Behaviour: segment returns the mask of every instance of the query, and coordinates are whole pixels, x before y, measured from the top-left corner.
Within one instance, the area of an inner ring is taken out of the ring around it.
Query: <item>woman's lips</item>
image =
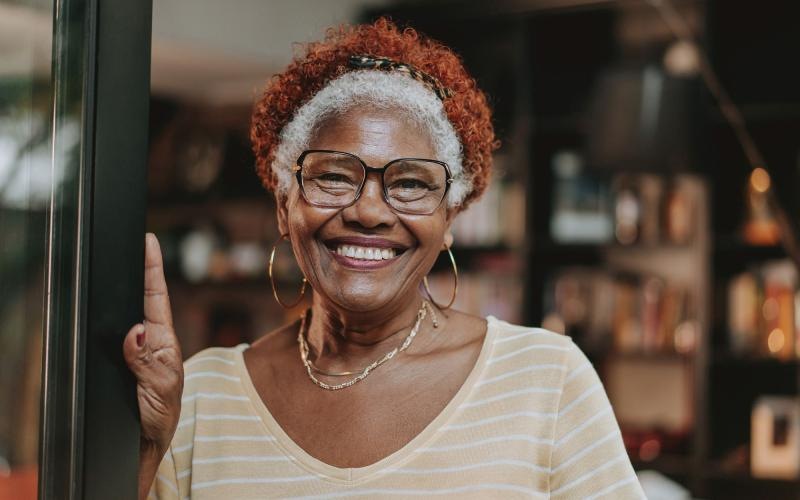
[[[353,238],[338,238],[326,241],[325,246],[337,261],[346,267],[357,269],[374,269],[387,266],[394,262],[407,248],[402,245],[385,239],[375,238],[351,237]]]
[[[394,257],[386,260],[370,260],[360,259],[339,254],[329,249],[328,250],[336,261],[349,268],[358,269],[376,269],[386,267],[390,265],[396,261],[398,257]]]

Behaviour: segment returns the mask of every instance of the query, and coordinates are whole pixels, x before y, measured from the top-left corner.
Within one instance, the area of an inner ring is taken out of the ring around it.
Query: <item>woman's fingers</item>
[[[123,344],[123,352],[126,363],[137,379],[137,395],[141,425],[141,437],[144,442],[154,444],[161,453],[168,447],[174,433],[180,415],[183,380],[183,371],[181,349],[173,329],[169,298],[163,270],[162,256],[157,239],[152,233],[147,233],[145,241],[144,310],[144,321],[133,326],[126,335]]]
[[[161,385],[164,381],[164,377],[171,373],[182,373],[182,362],[180,350],[171,331],[167,331],[159,325],[151,324],[146,325],[139,323],[130,329],[123,342],[123,353],[127,364],[138,380],[140,384],[149,385]]]
[[[168,292],[164,275],[162,255],[158,241],[153,233],[147,233],[145,240],[145,269],[144,292],[144,315],[146,322],[164,326],[171,330],[173,325]]]
[[[125,361],[138,380],[141,380],[149,375],[148,369],[152,364],[153,358],[152,351],[148,342],[147,343],[146,329],[144,325],[140,323],[135,325],[130,329],[125,338],[123,344],[123,350]]]
[[[174,346],[156,347],[150,341],[150,337],[159,337],[151,333],[165,327],[153,324],[137,324],[130,329],[123,343],[123,352],[127,365],[137,379],[137,395],[140,413],[142,438],[157,445],[159,450],[165,450],[173,436],[180,414],[183,383],[183,371],[180,350],[176,342]],[[175,335],[169,332],[164,338]]]

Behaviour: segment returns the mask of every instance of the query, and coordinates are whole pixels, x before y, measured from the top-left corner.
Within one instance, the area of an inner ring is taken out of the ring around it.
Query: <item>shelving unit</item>
[[[406,22],[457,50],[490,97],[502,146],[497,156],[495,185],[497,189],[476,212],[461,214],[453,248],[461,280],[458,309],[540,327],[554,310],[553,282],[567,270],[603,275],[611,285],[619,281],[640,296],[649,280],[682,288],[684,313],[674,315],[691,330],[692,342],[676,350],[674,335],[647,347],[618,350],[613,322],[600,330],[581,324],[564,325],[595,365],[623,417],[631,417],[613,379],[615,370],[635,368],[637,376],[620,377],[634,382],[663,374],[639,400],[642,406],[655,405],[652,395],[670,389],[673,398],[682,398],[680,409],[669,418],[689,422],[668,433],[654,423],[652,429],[640,429],[620,417],[628,441],[651,439],[649,451],[631,445],[631,458],[635,468],[656,470],[686,486],[697,498],[800,498],[800,481],[762,480],[749,473],[750,414],[756,397],[765,394],[800,394],[800,361],[734,351],[727,323],[727,288],[731,278],[743,271],[786,256],[781,246],[750,246],[740,237],[749,168],[731,131],[697,79],[670,87],[683,97],[672,102],[677,122],[665,128],[685,131],[615,158],[597,152],[598,101],[615,102],[613,94],[597,94],[598,82],[616,74],[621,85],[635,84],[646,68],[659,67],[668,40],[657,16],[645,2],[579,2],[562,9],[549,2],[495,2],[491,3],[445,1],[430,4],[400,3],[388,11],[399,24]],[[164,235],[165,250],[175,252],[180,238],[206,220],[224,234],[222,248],[246,241],[268,250],[277,238],[273,203],[257,183],[247,143],[247,109],[213,110],[156,101],[155,110],[152,145],[155,188],[149,206],[148,228]],[[790,213],[800,215],[797,138],[800,134],[800,82],[785,79],[758,57],[765,53],[779,53],[781,64],[795,60],[793,16],[763,6],[748,9],[740,2],[678,1],[679,8],[690,12],[723,82],[741,107],[773,170],[774,189]],[[680,244],[662,237],[622,245],[612,238],[599,242],[572,242],[554,237],[552,222],[559,180],[551,167],[556,153],[577,150],[586,160],[586,173],[613,191],[614,179],[656,178],[666,189],[674,181],[688,182],[693,203],[692,238]],[[260,273],[242,276],[224,274],[191,281],[172,265],[168,282],[187,354],[217,341],[247,341],[296,317],[298,310],[285,312],[272,300],[264,256]],[[222,140],[224,165],[216,182],[200,193],[187,193],[169,170],[175,153],[157,139],[191,126]],[[443,254],[435,265],[431,281],[436,297],[450,297],[452,282],[450,263]],[[280,290],[288,296],[298,289],[288,261]],[[386,7],[364,13],[364,20],[387,13]],[[624,30],[640,23],[639,39]],[[765,74],[754,78],[752,67]]]
[[[800,481],[754,479],[749,471],[750,416],[754,399],[761,394],[800,394],[800,360],[779,360],[762,354],[738,355],[730,348],[725,314],[728,280],[737,273],[762,263],[786,257],[782,247],[745,245],[740,237],[749,168],[738,143],[712,100],[698,80],[680,83],[685,100],[675,106],[682,107],[686,136],[669,138],[658,154],[645,152],[636,160],[600,165],[592,173],[601,179],[623,174],[649,173],[667,179],[689,174],[698,185],[696,236],[688,245],[663,242],[633,244],[560,242],[553,238],[550,224],[556,193],[551,161],[556,153],[566,149],[591,153],[593,145],[586,137],[597,131],[595,85],[611,68],[624,72],[653,63],[659,67],[668,36],[653,40],[666,31],[657,14],[645,3],[609,2],[569,4],[497,2],[490,7],[468,2],[443,2],[422,8],[410,1],[390,11],[395,21],[408,24],[456,49],[498,108],[497,129],[508,150],[509,168],[526,188],[527,201],[524,243],[507,251],[520,261],[523,278],[522,323],[539,326],[546,320],[552,294],[548,284],[558,269],[579,268],[602,272],[606,269],[683,279],[694,292],[695,317],[700,337],[689,353],[619,352],[582,345],[603,377],[613,363],[678,364],[690,371],[692,425],[681,452],[663,452],[646,461],[632,453],[635,468],[657,470],[687,487],[698,498],[800,498]],[[772,168],[774,189],[787,210],[800,221],[800,179],[796,138],[800,133],[799,72],[780,70],[798,57],[797,30],[789,27],[800,6],[786,2],[764,5],[709,0],[675,2],[690,18],[730,94],[742,109],[749,126]],[[580,343],[587,333],[574,328],[568,332]],[[387,11],[378,8],[365,14],[365,21]],[[670,158],[662,152],[680,151],[679,158]]]

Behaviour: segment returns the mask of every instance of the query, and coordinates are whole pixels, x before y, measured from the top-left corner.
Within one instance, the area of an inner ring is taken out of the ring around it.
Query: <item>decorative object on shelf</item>
[[[266,252],[262,245],[257,242],[251,241],[243,241],[232,244],[228,252],[228,257],[230,261],[230,267],[234,276],[245,278],[253,278],[259,276],[263,271],[263,262],[267,259]]]
[[[613,232],[612,223],[609,209],[608,190],[605,184],[583,174],[583,159],[576,151],[562,150],[552,157],[552,167],[555,179],[553,205],[550,226],[552,240],[562,243],[605,243],[611,241]]]
[[[685,245],[691,242],[695,232],[697,209],[695,205],[698,180],[694,176],[683,174],[665,176],[646,173],[627,173],[615,174],[609,178],[597,179],[581,173],[582,165],[581,157],[572,151],[566,150],[554,155],[554,195],[550,229],[553,240],[558,243],[603,244],[616,240],[621,245],[655,246],[661,244]],[[609,202],[609,190],[613,199],[613,208]]]
[[[789,360],[800,356],[800,286],[795,268],[790,260],[785,259],[766,263],[747,272],[738,275],[731,279],[728,285],[728,327],[730,348],[732,352],[740,355],[757,354]]]
[[[578,336],[581,346],[591,352],[604,352],[610,350],[619,353],[668,353],[691,354],[699,341],[700,329],[695,313],[689,306],[691,293],[686,287],[671,283],[654,275],[623,274],[586,268],[564,268],[552,281],[545,296],[544,310],[550,323],[554,325],[563,324],[564,331],[571,335]]]
[[[614,232],[617,242],[623,245],[631,245],[638,242],[641,237],[641,227],[643,215],[642,202],[640,193],[633,182],[627,179],[618,179],[615,184],[614,209]]]
[[[224,131],[197,127],[187,128],[184,133],[176,134],[175,154],[174,158],[176,173],[176,180],[180,189],[189,193],[202,193],[208,191],[220,174],[224,160],[226,137]]]
[[[730,348],[733,353],[740,354],[752,353],[756,350],[757,342],[757,335],[759,328],[759,288],[758,283],[753,273],[748,272],[735,276],[728,284],[728,327]]]
[[[663,212],[662,201],[664,198],[664,181],[662,177],[652,174],[640,174],[634,180],[640,203],[640,220],[639,224],[640,232],[638,242],[644,245],[657,245],[662,236],[662,225],[661,221]]]
[[[667,188],[667,193],[664,200],[663,213],[663,238],[666,242],[674,244],[682,245],[690,243],[694,235],[694,225],[696,213],[695,203],[683,182],[679,179],[672,179]]]
[[[800,400],[796,397],[762,396],[756,402],[753,408],[751,418],[751,474],[757,478],[782,479],[797,479],[800,475]]]
[[[749,175],[746,196],[746,202],[747,212],[742,231],[743,238],[748,244],[755,245],[770,246],[779,244],[781,240],[781,233],[779,225],[769,201],[769,192],[771,181],[769,174],[763,168],[757,167]]]
[[[763,271],[764,281],[764,302],[762,308],[762,313],[766,338],[764,342],[770,355],[786,360],[796,357],[795,341],[796,343],[794,299],[797,288],[797,272],[790,261],[785,260],[764,265]]]
[[[184,278],[188,281],[194,283],[200,282],[208,278],[211,273],[212,260],[221,243],[220,239],[214,230],[208,226],[204,226],[193,230],[186,235],[179,244],[180,268]]]

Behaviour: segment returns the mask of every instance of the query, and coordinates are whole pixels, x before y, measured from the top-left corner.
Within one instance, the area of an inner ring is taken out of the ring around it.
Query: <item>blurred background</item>
[[[246,343],[297,317],[303,305],[287,312],[275,303],[265,271],[270,249],[278,237],[273,200],[255,177],[248,136],[250,109],[271,75],[285,68],[300,43],[321,39],[327,26],[368,21],[386,14],[439,40],[457,51],[490,98],[502,147],[496,152],[494,180],[486,195],[456,220],[454,252],[461,280],[456,308],[569,334],[592,360],[604,381],[634,465],[651,485],[669,477],[674,498],[800,498],[800,294],[796,246],[800,183],[800,6],[794,1],[511,0],[492,2],[460,1],[324,0],[266,1],[153,0],[153,25],[147,227],[161,240],[176,326],[186,358],[206,347]],[[20,397],[19,384],[26,384],[24,394],[37,395],[41,352],[40,319],[44,208],[31,188],[13,190],[13,165],[33,172],[49,97],[47,56],[51,3],[1,1],[0,55],[15,49],[23,33],[37,43],[15,64],[0,56],[0,257],[0,347],[14,362],[0,366],[0,475],[12,479],[36,469],[37,396]],[[280,248],[276,261],[278,284],[287,301],[299,291],[300,275],[287,245]],[[436,297],[449,297],[453,278],[445,255],[430,278]],[[753,137],[736,132],[741,119]],[[725,107],[727,95],[738,108]]]

